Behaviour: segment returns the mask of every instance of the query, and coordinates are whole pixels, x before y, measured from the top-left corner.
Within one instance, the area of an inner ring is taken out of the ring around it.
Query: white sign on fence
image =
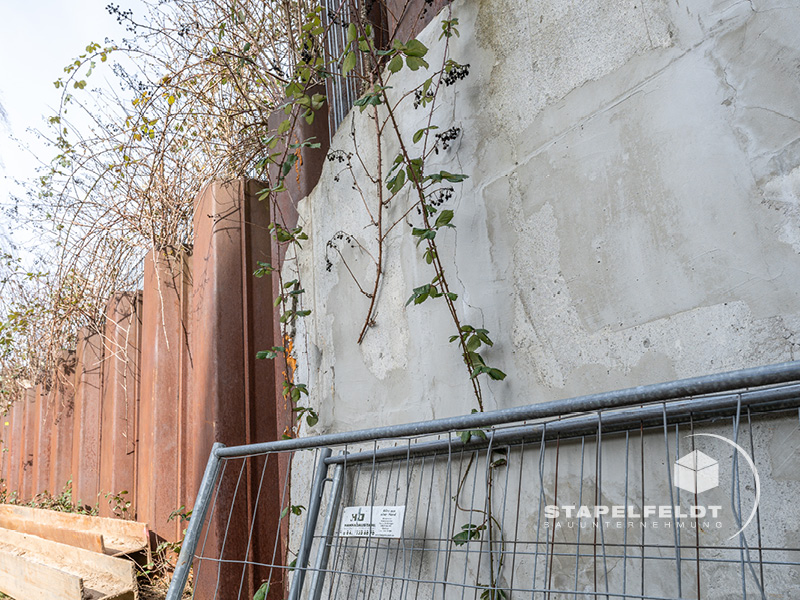
[[[357,507],[347,507],[343,509],[340,531],[340,536],[347,537],[401,538],[402,534],[405,506],[359,506]]]

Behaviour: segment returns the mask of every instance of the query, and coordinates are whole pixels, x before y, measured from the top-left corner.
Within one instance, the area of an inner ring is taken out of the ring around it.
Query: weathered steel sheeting
[[[34,453],[35,429],[37,424],[36,417],[36,389],[29,389],[24,396],[24,419],[23,426],[25,431],[24,436],[23,452],[20,465],[21,473],[20,497],[24,500],[31,500],[34,494],[33,483],[33,469]]]
[[[51,411],[51,436],[50,480],[47,490],[56,495],[62,492],[72,477],[72,469],[74,422],[74,394],[75,390],[74,375],[74,353],[69,353],[62,362],[57,371],[54,380],[51,396],[52,400]],[[43,427],[44,423],[39,423],[39,427]]]
[[[102,418],[103,427],[100,448],[100,516],[113,516],[113,509],[102,496],[106,494],[117,495],[125,491],[124,500],[130,502],[129,515],[136,517],[136,477],[137,425],[140,375],[139,362],[141,343],[141,294],[137,292],[119,292],[114,295],[108,305],[104,344],[104,364]]]
[[[142,323],[142,388],[139,418],[140,435],[139,439],[137,505],[139,519],[148,523],[152,531],[160,538],[178,542],[185,526],[180,519],[169,520],[170,513],[187,504],[186,494],[187,448],[186,423],[188,396],[187,385],[191,371],[191,354],[188,346],[189,338],[188,306],[191,299],[191,256],[184,252],[153,252],[147,254],[145,262]]]
[[[257,279],[252,276],[257,261],[272,262],[268,212],[258,199],[259,184],[239,180],[229,183],[213,182],[203,189],[196,200],[194,278],[191,315],[194,405],[190,427],[193,444],[192,472],[195,476],[189,487],[193,492],[198,489],[206,457],[215,441],[275,439],[277,427],[276,416],[274,365],[269,361],[255,361],[255,352],[276,344],[272,326],[272,286],[270,277]],[[228,511],[213,515],[207,545],[220,551],[226,535],[224,556],[244,556],[253,520],[233,518],[228,526]],[[254,465],[245,471],[237,487],[238,477],[227,478],[220,489],[220,506],[235,506],[243,509],[240,514],[253,514],[261,465]],[[275,538],[265,523],[278,523],[279,500],[278,489],[263,490],[255,519],[259,528],[249,552],[258,553],[258,538]],[[224,586],[238,589],[242,569],[223,565],[219,576]],[[204,589],[214,590],[218,573],[204,570],[194,582],[201,597]],[[243,595],[253,597],[256,581],[245,581]],[[275,470],[269,480],[277,476],[277,464],[268,467]]]
[[[74,430],[72,453],[73,476],[72,499],[74,504],[94,506],[99,500],[100,443],[102,422],[101,412],[103,372],[103,349],[100,334],[92,334],[87,330],[83,330],[79,336],[77,348]]]
[[[41,385],[36,387],[35,402],[35,414],[36,424],[34,432],[34,444],[35,452],[33,466],[33,481],[34,493],[39,493],[50,489],[50,482],[51,440],[52,428],[43,424],[50,422],[53,409],[51,405],[49,394],[47,394]]]

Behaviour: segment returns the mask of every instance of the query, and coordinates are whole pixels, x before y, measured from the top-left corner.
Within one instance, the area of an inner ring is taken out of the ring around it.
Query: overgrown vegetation
[[[81,503],[77,504],[73,503],[72,492],[72,480],[69,479],[60,493],[54,495],[47,491],[37,494],[32,500],[25,502],[20,502],[15,491],[10,491],[5,488],[4,481],[0,479],[0,504],[8,504],[19,505],[62,512],[89,515],[97,515],[99,508],[97,503],[93,506]]]
[[[80,327],[103,334],[104,307],[111,292],[139,287],[142,255],[192,246],[192,203],[202,184],[213,178],[253,177],[265,182],[261,198],[275,219],[269,230],[282,251],[283,264],[260,264],[253,275],[275,277],[280,287],[274,302],[283,328],[281,339],[268,349],[259,349],[257,358],[283,361],[283,395],[292,402],[297,418],[312,427],[318,420],[317,407],[310,405],[308,383],[296,380],[292,347],[298,323],[311,314],[296,262],[310,235],[303,225],[282,223],[277,201],[289,177],[302,167],[301,152],[320,148],[320,140],[302,138],[299,125],[313,122],[326,101],[319,84],[348,77],[360,91],[357,116],[375,130],[369,156],[356,145],[353,154],[333,147],[327,157],[342,167],[337,179],[355,190],[364,208],[359,236],[345,231],[326,241],[326,269],[342,268],[369,302],[355,344],[360,344],[377,323],[389,238],[405,228],[419,249],[419,258],[430,270],[430,277],[409,290],[406,304],[391,310],[410,310],[426,302],[443,302],[453,326],[449,341],[457,347],[479,412],[484,410],[483,387],[488,381],[502,381],[507,375],[488,360],[494,341],[482,323],[468,322],[453,268],[439,243],[460,222],[453,198],[470,174],[438,167],[463,131],[458,123],[441,122],[436,109],[451,88],[469,76],[469,67],[450,55],[450,40],[459,35],[459,21],[446,10],[439,20],[442,49],[433,65],[428,48],[418,39],[400,39],[385,25],[398,19],[375,19],[372,3],[344,2],[338,14],[326,14],[321,6],[306,0],[216,0],[167,2],[147,0],[147,14],[138,17],[111,4],[108,9],[128,28],[131,38],[116,44],[89,44],[54,84],[62,94],[58,113],[51,117],[49,137],[57,153],[51,167],[40,179],[32,212],[51,245],[42,249],[43,272],[25,270],[16,256],[6,256],[0,344],[1,387],[7,398],[50,376],[64,350],[73,347]],[[485,538],[490,548],[503,537],[493,518],[490,492],[486,511],[468,511],[469,521],[452,538],[457,545]],[[355,276],[341,251],[343,244],[358,245],[372,261],[372,274],[365,279]],[[491,563],[485,598],[492,600],[506,597],[498,584],[503,551]],[[426,124],[412,133],[404,130],[397,115],[406,110],[423,111]],[[92,88],[93,77],[101,70],[115,78],[117,90]],[[328,43],[334,31],[345,43],[338,48]],[[283,114],[277,126],[269,125],[274,114]],[[125,499],[120,494],[117,510],[125,512]],[[463,441],[484,433],[469,431]]]

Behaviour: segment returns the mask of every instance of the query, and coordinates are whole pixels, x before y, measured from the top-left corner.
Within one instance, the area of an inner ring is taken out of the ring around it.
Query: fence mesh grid
[[[728,416],[695,419],[695,404],[709,399],[676,402],[665,402],[636,409],[612,409],[490,428],[415,436],[221,459],[205,527],[194,554],[194,580],[213,578],[215,583],[192,597],[248,600],[265,581],[270,584],[269,598],[357,598],[366,600],[435,598],[496,600],[514,598],[614,598],[652,600],[800,597],[800,534],[786,518],[787,484],[773,477],[770,455],[782,444],[792,446],[800,435],[797,409],[755,413],[740,394],[727,397]],[[342,524],[359,507],[405,507],[399,537],[384,537],[369,527],[359,536],[347,535]],[[716,457],[717,485],[703,492],[677,488],[678,460],[697,451]],[[245,547],[226,546],[230,529],[248,512],[255,515],[267,488],[279,504],[268,527],[263,519],[250,519]],[[723,436],[746,452],[763,472],[760,480],[740,454],[715,436]],[[215,556],[205,551],[209,535],[222,537],[221,551]],[[255,487],[255,502],[239,501],[242,486]],[[789,386],[790,404],[798,402],[798,391]],[[266,476],[279,463],[279,478]],[[752,522],[736,535],[753,512]]]

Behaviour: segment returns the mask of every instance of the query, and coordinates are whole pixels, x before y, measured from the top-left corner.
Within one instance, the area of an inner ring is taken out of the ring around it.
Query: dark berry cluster
[[[313,57],[311,53],[311,48],[307,42],[303,42],[303,48],[300,55],[302,61],[307,64],[311,63]]]
[[[347,161],[349,165],[349,160],[352,156],[352,153],[347,153],[342,150],[330,150],[326,156],[327,160],[332,162],[337,161],[340,163],[345,163],[343,162]]]
[[[438,208],[444,203],[451,199],[454,193],[454,187],[444,187],[436,190],[427,197],[425,204],[426,211],[428,215],[435,213]],[[417,214],[421,214],[421,211],[418,205],[417,210]]]
[[[456,64],[444,75],[442,80],[445,86],[450,86],[456,83],[457,81],[462,80],[469,75],[470,64],[458,65]]]
[[[460,127],[453,127],[435,135],[436,139],[434,146],[435,153],[438,154],[440,145],[441,143],[441,149],[444,151],[448,149],[451,142],[457,138],[461,131]]]
[[[110,15],[115,17],[118,24],[125,25],[126,31],[134,33],[136,32],[136,24],[133,20],[133,12],[131,9],[125,10],[121,10],[120,5],[110,4],[106,5],[105,9]]]
[[[328,250],[334,250],[338,252],[342,243],[347,245],[351,248],[355,248],[356,244],[352,236],[343,231],[339,231],[326,243],[326,253],[325,257],[326,263],[326,271],[330,272],[333,265],[328,254]]]
[[[424,93],[421,89],[415,91],[415,97],[413,106],[416,110],[420,106],[433,99],[433,95],[430,90]]]

